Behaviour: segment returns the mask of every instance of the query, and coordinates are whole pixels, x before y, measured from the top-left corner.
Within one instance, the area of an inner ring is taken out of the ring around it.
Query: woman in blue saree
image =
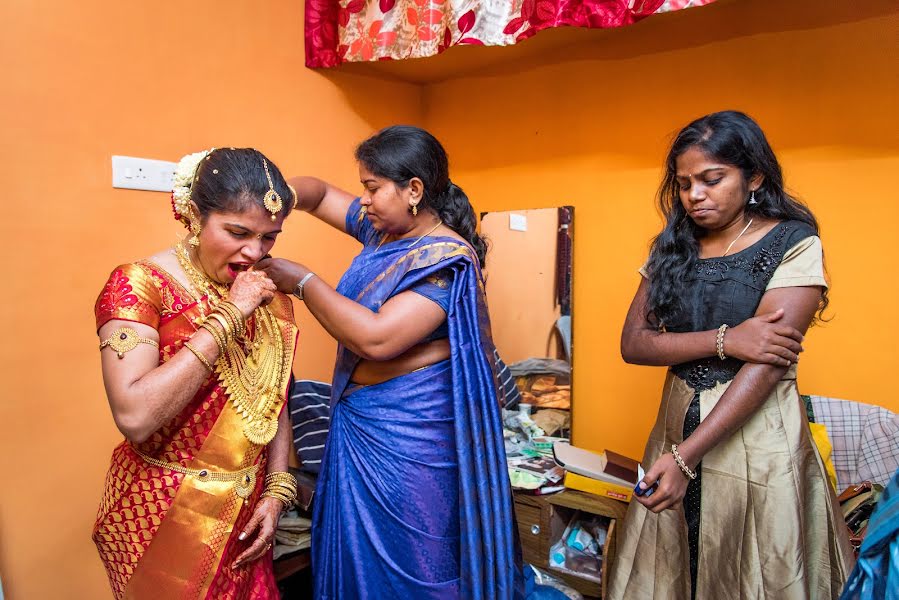
[[[462,190],[450,182],[446,152],[433,136],[418,128],[395,125],[362,142],[356,152],[364,192],[360,198],[308,176],[291,180],[298,193],[298,207],[356,238],[364,247],[334,290],[304,266],[277,258],[260,264],[282,291],[295,293],[339,344],[331,397],[331,425],[317,488],[313,519],[313,576],[317,599],[386,598],[463,598],[467,599],[520,598],[524,596],[510,487],[506,471],[494,354],[481,271],[486,246],[476,232],[474,211]]]

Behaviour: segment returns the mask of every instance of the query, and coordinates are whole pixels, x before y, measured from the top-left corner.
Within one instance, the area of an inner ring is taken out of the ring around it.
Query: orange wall
[[[453,161],[453,179],[462,185],[480,212],[566,205],[575,205],[574,286],[574,442],[594,449],[611,448],[639,456],[657,410],[663,369],[624,365],[619,354],[619,333],[653,234],[661,227],[653,201],[670,135],[694,117],[725,108],[743,109],[758,118],[783,163],[788,184],[808,202],[821,221],[828,268],[832,279],[832,322],[810,332],[800,370],[801,391],[879,404],[899,413],[895,379],[899,352],[889,333],[899,281],[895,276],[899,247],[899,206],[895,176],[899,169],[899,138],[896,126],[897,86],[897,10],[893,2],[723,2],[653,19],[628,29],[602,33],[595,42],[554,53],[526,65],[499,67],[480,75],[450,80],[426,88],[426,123],[446,145]]]
[[[302,2],[275,0],[260,5],[237,0],[136,4],[92,1],[76,3],[5,2],[0,7],[0,124],[7,202],[0,230],[10,255],[0,309],[0,363],[6,385],[0,406],[2,492],[0,496],[0,575],[7,598],[107,598],[106,578],[89,537],[110,452],[119,439],[103,395],[92,320],[93,300],[114,264],[152,254],[179,234],[164,194],[111,189],[109,157],[116,153],[174,160],[188,152],[217,144],[261,147],[286,173],[311,172],[356,190],[352,146],[373,130],[392,122],[423,122],[445,141],[453,158],[454,177],[484,211],[575,205],[575,441],[638,454],[655,411],[662,372],[621,364],[617,337],[650,237],[660,226],[651,203],[668,135],[694,116],[725,107],[745,108],[759,118],[783,160],[789,183],[807,199],[823,222],[828,263],[833,281],[833,322],[811,334],[802,369],[802,389],[884,405],[899,412],[891,376],[899,357],[890,335],[899,214],[892,174],[899,171],[899,143],[895,126],[897,23],[894,1],[720,1],[714,5],[646,21],[626,30],[598,33],[596,44],[574,48],[566,58],[548,53],[537,62],[496,68],[494,72],[422,87],[339,72],[322,75],[303,68]],[[303,260],[333,283],[356,248],[315,223],[290,220],[277,252]],[[305,376],[328,378],[335,344],[300,310],[302,345],[295,370]]]
[[[121,438],[112,423],[102,386],[91,308],[106,276],[117,263],[144,257],[174,242],[181,231],[171,217],[167,194],[111,189],[110,156],[119,154],[176,160],[185,153],[212,146],[255,146],[265,151],[287,174],[314,173],[356,190],[360,184],[351,153],[355,144],[376,129],[392,122],[421,120],[420,87],[357,76],[319,74],[303,68],[302,2],[279,0],[262,4],[236,0],[163,3],[92,2],[4,2],[0,11],[0,127],[4,141],[0,150],[6,192],[0,234],[7,249],[0,327],[6,341],[0,347],[4,387],[0,409],[0,473],[0,574],[7,599],[108,598],[109,587],[90,535],[111,450]],[[356,245],[303,218],[290,218],[275,252],[301,259],[333,283],[354,252]],[[296,370],[303,375],[328,378],[335,345],[299,310],[302,343]]]

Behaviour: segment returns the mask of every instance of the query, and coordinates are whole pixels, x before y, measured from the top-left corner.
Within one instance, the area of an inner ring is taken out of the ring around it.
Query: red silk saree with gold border
[[[114,450],[92,536],[106,569],[115,598],[278,598],[270,553],[240,569],[231,569],[234,560],[253,540],[239,541],[236,537],[248,521],[262,491],[267,459],[266,447],[253,444],[244,437],[241,419],[215,375],[211,374],[182,412],[139,445],[124,441]],[[200,316],[199,302],[209,312],[208,297],[197,301],[173,276],[151,261],[140,261],[115,268],[95,304],[97,328],[113,319],[143,323],[159,331],[160,365],[171,358],[197,330],[195,319]],[[245,501],[236,494],[232,482],[200,481],[195,477],[148,464],[138,453],[190,469],[233,472],[256,465],[256,487]],[[269,307],[276,320],[285,348],[284,382],[288,381],[297,335],[290,299],[279,293]]]

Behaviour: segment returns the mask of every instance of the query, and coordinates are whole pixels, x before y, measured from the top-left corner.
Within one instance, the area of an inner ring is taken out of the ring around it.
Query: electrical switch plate
[[[510,230],[517,231],[527,231],[527,216],[522,214],[510,213],[509,218],[509,226]]]
[[[168,192],[172,192],[176,163],[167,161],[123,156],[112,156],[112,184],[114,188],[118,188]]]

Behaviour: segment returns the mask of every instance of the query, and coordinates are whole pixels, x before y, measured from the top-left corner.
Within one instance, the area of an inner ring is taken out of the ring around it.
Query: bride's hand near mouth
[[[269,278],[273,281],[279,291],[288,294],[292,293],[302,278],[311,271],[303,265],[281,258],[273,258],[269,257],[264,259],[257,263],[256,268],[264,271]]]
[[[252,269],[238,273],[229,291],[228,300],[236,305],[245,318],[249,318],[257,307],[266,305],[271,302],[277,289],[275,283],[268,277],[264,271]]]

